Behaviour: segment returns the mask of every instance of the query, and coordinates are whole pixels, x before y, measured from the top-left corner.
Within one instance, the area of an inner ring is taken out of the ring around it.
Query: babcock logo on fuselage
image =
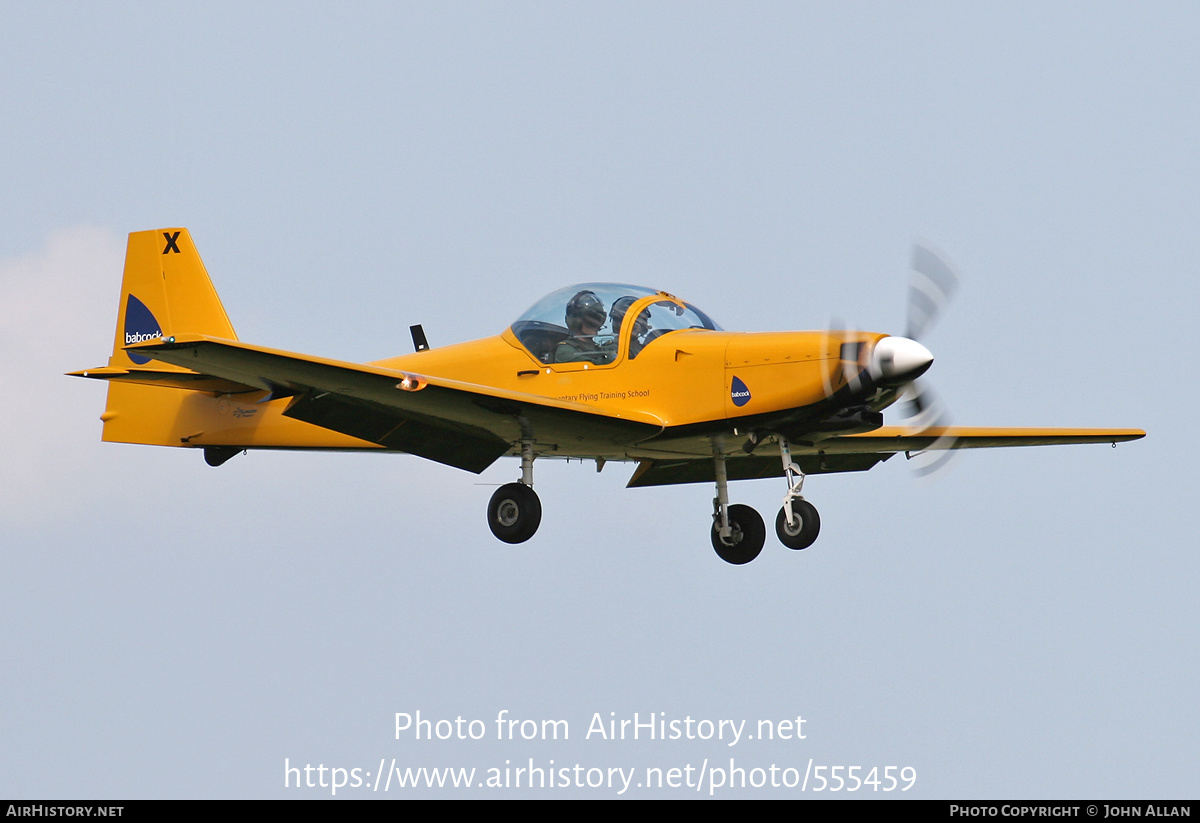
[[[731,399],[735,406],[741,407],[747,404],[751,399],[751,394],[746,384],[734,375],[731,382]]]
[[[130,345],[155,339],[162,338],[161,326],[148,308],[130,292],[128,296],[125,313],[124,332],[124,345]],[[149,358],[128,351],[129,358],[136,364],[142,365],[151,362]]]

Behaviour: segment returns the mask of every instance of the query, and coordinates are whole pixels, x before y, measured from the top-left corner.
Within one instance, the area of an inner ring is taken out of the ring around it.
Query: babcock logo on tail
[[[162,337],[161,326],[148,308],[137,298],[131,293],[128,297],[125,313],[124,332],[124,344],[128,346]],[[145,357],[132,352],[127,352],[131,360],[136,364],[142,365],[150,362],[150,358]]]
[[[731,398],[734,405],[740,407],[746,405],[751,399],[751,393],[745,384],[738,377],[734,376],[731,383]]]

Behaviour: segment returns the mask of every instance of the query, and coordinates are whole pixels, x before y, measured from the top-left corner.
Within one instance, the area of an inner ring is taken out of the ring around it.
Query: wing
[[[918,430],[904,427],[885,427],[867,433],[841,436],[821,441],[820,448],[830,454],[889,454],[951,449],[990,448],[1076,444],[1117,443],[1142,438],[1146,432],[1136,429],[949,427],[932,427]]]
[[[664,426],[654,415],[604,409],[527,394],[380,367],[313,357],[216,338],[192,335],[127,348],[143,356],[193,370],[204,380],[245,391],[267,391],[268,399],[293,398],[283,415],[377,444],[478,473],[526,437],[535,437],[540,451],[560,451],[565,455],[607,455],[660,433]]]
[[[958,449],[1057,445],[1079,443],[1115,443],[1143,438],[1146,432],[1136,429],[1008,428],[965,427],[936,427],[918,430],[902,427],[884,427],[867,433],[832,437],[807,444],[791,444],[792,458],[806,474],[858,471],[865,471],[899,453],[912,453]],[[629,487],[716,481],[713,460],[709,458],[672,460],[656,459],[642,461],[629,482]],[[767,454],[769,446],[765,444],[750,455],[728,457],[727,468],[729,480],[784,476],[779,453]]]

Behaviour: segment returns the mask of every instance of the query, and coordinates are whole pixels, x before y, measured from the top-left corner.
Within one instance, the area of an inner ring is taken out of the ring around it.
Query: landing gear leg
[[[792,461],[789,444],[781,434],[778,439],[783,466],[789,489],[785,495],[783,505],[776,519],[776,529],[778,538],[787,547],[796,550],[807,548],[816,540],[820,529],[820,519],[816,509],[800,495],[805,476],[797,464]]]
[[[737,565],[748,563],[758,556],[765,542],[765,527],[760,515],[748,505],[728,505],[727,473],[721,438],[714,440],[714,460],[717,494],[713,501],[714,506],[711,539],[713,547],[719,557],[729,563]]]
[[[534,458],[532,441],[527,439],[522,442],[522,476],[520,482],[507,484],[498,489],[493,495],[488,506],[488,523],[492,532],[498,539],[511,544],[521,543],[531,538],[539,527],[542,513],[540,500],[532,487],[533,481],[532,465]]]

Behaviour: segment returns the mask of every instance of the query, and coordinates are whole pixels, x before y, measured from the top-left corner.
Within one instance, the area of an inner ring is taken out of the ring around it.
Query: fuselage
[[[897,388],[873,382],[869,375],[880,376],[880,340],[904,340],[870,332],[817,331],[737,333],[721,330],[704,312],[668,294],[621,284],[582,284],[549,294],[499,335],[388,358],[367,364],[406,377],[440,379],[488,393],[539,397],[595,413],[597,422],[609,416],[648,424],[628,439],[559,430],[533,432],[539,455],[561,457],[600,457],[619,460],[713,453],[715,437],[773,431],[804,440],[871,430],[882,423],[877,411],[896,400]],[[265,448],[377,449],[382,445],[307,422],[287,413],[292,400],[286,393],[247,391],[227,393],[189,392],[183,397],[151,386],[122,385],[114,388],[105,417],[105,439],[171,445]],[[512,454],[523,437],[512,421]],[[592,312],[590,317],[571,316],[576,304]],[[124,413],[135,406],[140,411],[136,419]]]
[[[634,359],[627,358],[628,338],[623,340],[613,363],[542,363],[520,343],[510,329],[497,336],[390,358],[371,363],[385,368],[499,388],[606,409],[632,409],[656,416],[668,429],[759,418],[811,408],[817,411],[847,384],[847,373],[856,367],[840,358],[844,343],[872,345],[886,335],[860,332],[802,332],[738,333],[697,329],[674,330],[649,343]]]
[[[836,417],[850,408],[876,412],[897,399],[895,389],[871,383],[889,364],[880,364],[873,354],[887,335],[868,332],[820,331],[737,333],[723,331],[703,312],[669,294],[622,284],[594,283],[568,287],[543,298],[499,336],[384,359],[371,365],[583,405],[603,414],[638,414],[652,416],[663,428],[656,437],[628,445],[624,457],[658,454],[711,452],[713,435],[781,429],[816,437],[871,429],[879,423]]]

